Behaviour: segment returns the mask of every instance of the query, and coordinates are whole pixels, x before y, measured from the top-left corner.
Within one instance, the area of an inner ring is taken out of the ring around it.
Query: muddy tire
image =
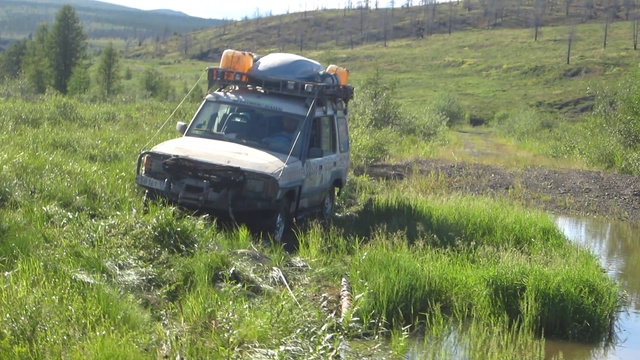
[[[150,190],[146,190],[144,195],[143,198],[143,214],[147,214],[149,211],[149,204],[157,200],[157,196],[158,197],[156,193]]]
[[[335,188],[331,187],[327,192],[324,197],[321,204],[320,211],[320,218],[322,222],[327,223],[331,223],[335,210]]]
[[[276,243],[282,243],[286,242],[287,233],[291,230],[291,225],[290,204],[289,200],[283,199],[281,203],[273,217],[269,229],[269,235],[272,241]]]

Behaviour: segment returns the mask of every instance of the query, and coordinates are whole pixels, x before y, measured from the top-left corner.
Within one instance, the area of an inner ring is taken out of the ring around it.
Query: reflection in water
[[[628,298],[624,311],[620,316],[617,325],[617,341],[612,348],[602,348],[602,346],[585,345],[563,342],[547,341],[546,353],[548,358],[562,353],[565,359],[640,359],[640,229],[637,224],[615,223],[590,219],[579,219],[560,217],[556,220],[558,226],[570,240],[589,249],[595,253],[608,273],[619,282],[621,288]]]

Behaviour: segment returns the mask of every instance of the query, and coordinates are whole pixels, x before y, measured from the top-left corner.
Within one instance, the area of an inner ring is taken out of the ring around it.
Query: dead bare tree
[[[391,0],[390,3],[391,12],[389,22],[389,26],[390,30],[389,39],[393,40],[394,36],[394,25],[395,1],[393,0]]]
[[[564,0],[565,6],[565,16],[569,17],[569,10],[571,5],[573,1],[574,0]]]
[[[227,26],[229,22],[225,17],[223,20],[222,33],[222,35],[226,35]]]
[[[431,2],[430,6],[430,10],[428,26],[428,34],[429,36],[433,35],[434,31],[434,29],[436,26],[436,20],[437,8],[438,2],[435,0],[430,0]]]
[[[606,49],[607,43],[608,32],[609,26],[610,23],[612,18],[611,9],[607,9],[607,10],[605,13],[605,19],[604,34],[603,45],[603,49]]]
[[[453,13],[455,8],[452,0],[450,0],[449,3],[449,10],[448,29],[448,34],[451,35],[452,31]]]
[[[545,0],[535,0],[533,15],[534,37],[534,41],[538,40],[540,34],[540,28],[543,24],[543,17],[545,10]]]
[[[464,9],[465,9],[470,13],[472,9],[472,7],[471,0],[463,0],[463,5]]]
[[[364,25],[365,19],[366,13],[365,15],[364,7],[360,7],[360,37],[362,41],[363,41],[365,37],[364,34]]]
[[[191,34],[188,33],[183,36],[183,52],[186,56],[187,55],[189,50],[190,50],[192,43],[192,39]]]
[[[388,9],[385,8],[383,14],[382,20],[383,34],[383,46],[386,47],[387,47],[387,35],[388,37],[387,25]]]
[[[505,0],[491,0],[489,5],[490,7],[491,12],[493,16],[493,26],[495,26],[499,23],[499,19],[501,23],[503,21],[506,4]]]
[[[633,33],[633,44],[634,50],[637,50],[638,45],[638,41],[639,29],[638,19],[634,19],[633,24],[633,29],[632,27]]]
[[[572,45],[575,39],[575,27],[573,26],[571,27],[570,27],[568,35],[568,46],[567,51],[566,64],[569,65],[570,63],[571,51]]]
[[[595,1],[593,0],[585,0],[583,5],[584,7],[584,14],[585,20],[587,19],[591,19],[594,17],[595,13]]]
[[[623,4],[625,16],[625,20],[629,20],[630,14],[633,8],[635,8],[635,0],[623,0]]]

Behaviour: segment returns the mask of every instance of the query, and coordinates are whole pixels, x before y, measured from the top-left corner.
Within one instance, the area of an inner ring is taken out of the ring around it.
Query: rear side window
[[[334,116],[322,116],[324,117],[314,118],[311,129],[310,147],[321,148],[325,156],[335,154],[337,149],[337,141],[335,121]]]
[[[349,151],[349,142],[348,129],[346,117],[341,116],[337,118],[338,130],[338,135],[340,152],[343,153]]]

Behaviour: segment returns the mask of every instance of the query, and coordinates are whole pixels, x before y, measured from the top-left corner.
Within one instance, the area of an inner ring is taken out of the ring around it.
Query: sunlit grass
[[[148,144],[174,137],[173,123],[189,118],[191,109],[184,109],[153,139],[159,127],[173,110],[173,104],[151,101],[143,103],[90,103],[48,95],[32,101],[9,98],[0,103],[0,261],[4,291],[0,293],[1,325],[0,352],[11,358],[130,356],[137,358],[178,357],[207,358],[276,356],[328,358],[356,335],[392,333],[390,346],[397,356],[411,351],[407,335],[425,323],[441,324],[425,336],[439,345],[427,354],[450,354],[449,328],[468,327],[455,347],[465,354],[486,351],[495,358],[514,358],[514,353],[538,354],[542,334],[576,340],[601,340],[609,333],[617,304],[617,287],[602,273],[595,258],[570,246],[546,214],[520,208],[506,201],[444,194],[444,179],[431,174],[395,183],[373,181],[365,176],[353,178],[339,200],[342,208],[332,227],[316,223],[300,224],[296,254],[287,252],[281,245],[262,242],[250,230],[159,203],[143,212],[142,193],[133,182],[138,152]],[[354,308],[349,324],[337,324],[339,283],[345,276],[353,285]],[[393,144],[399,160],[418,150],[417,158],[429,155],[435,144],[418,144],[409,137]],[[519,338],[512,347],[487,339],[495,336],[501,340]]]
[[[586,251],[574,249],[555,227],[551,219],[539,213],[533,213],[493,202],[487,207],[488,200],[450,199],[444,203],[437,203],[431,199],[422,200],[396,198],[375,200],[371,209],[362,211],[370,225],[380,224],[381,228],[370,235],[372,241],[354,254],[351,266],[351,274],[356,292],[365,294],[359,308],[363,314],[378,314],[391,323],[400,319],[406,323],[423,314],[432,312],[435,305],[454,317],[462,315],[490,322],[505,315],[513,323],[522,325],[530,332],[569,339],[595,341],[608,339],[618,302],[617,287],[601,270],[595,258]]]

